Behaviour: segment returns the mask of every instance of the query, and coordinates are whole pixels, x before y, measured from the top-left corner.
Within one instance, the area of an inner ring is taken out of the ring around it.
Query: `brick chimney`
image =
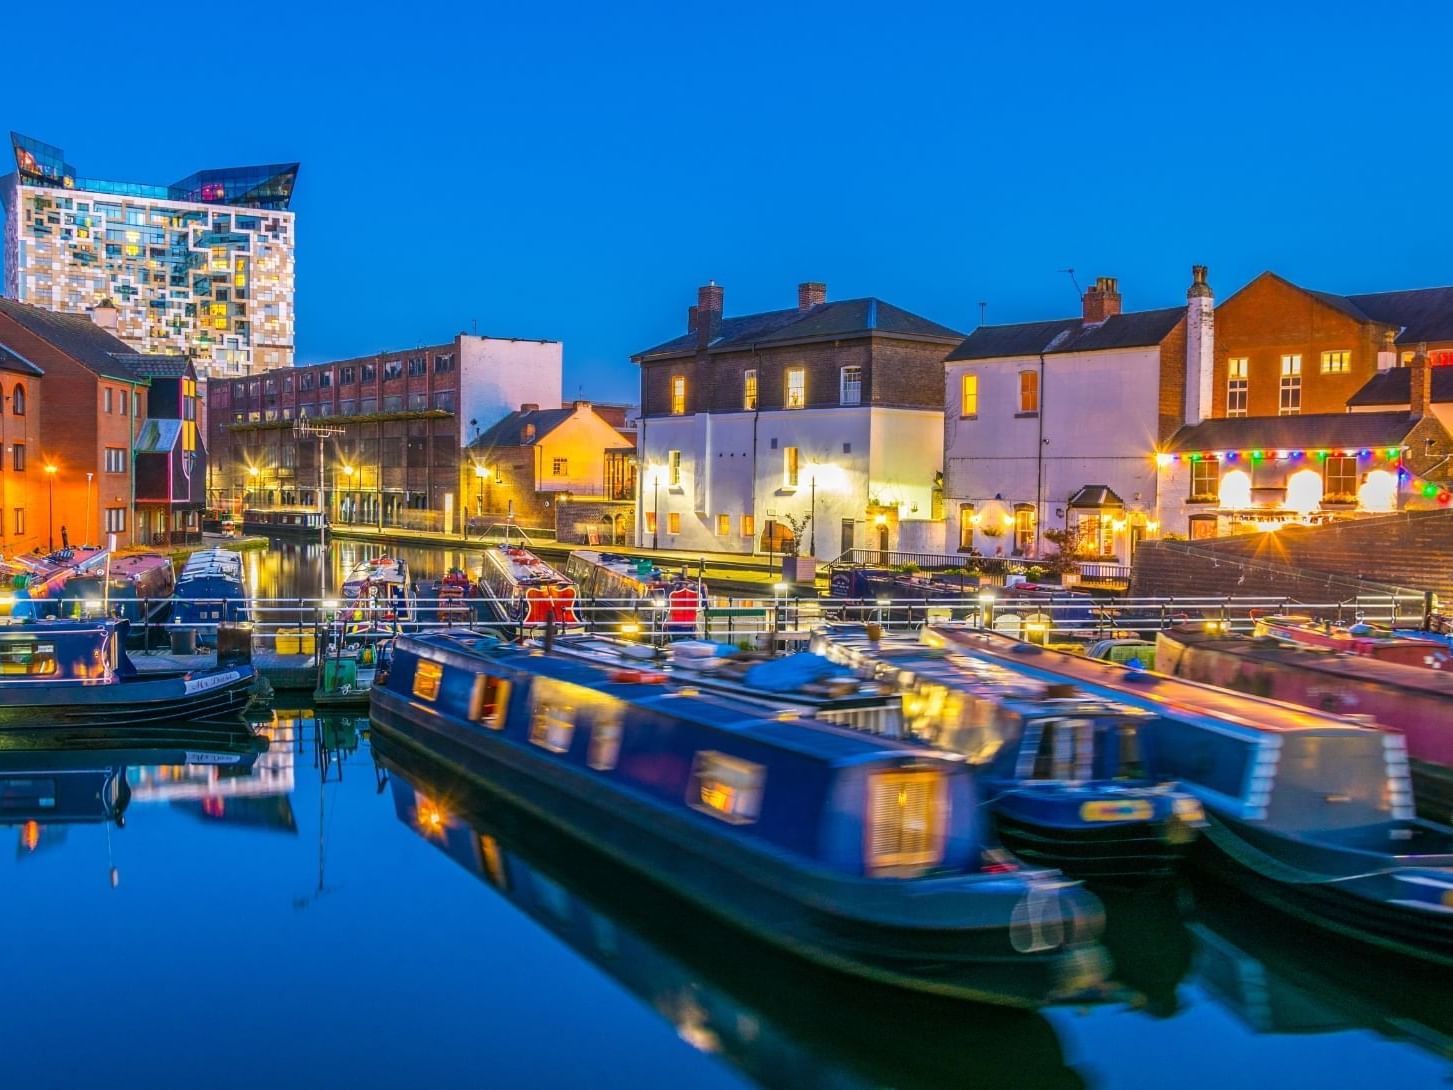
[[[1186,341],[1186,422],[1194,425],[1212,416],[1214,400],[1214,296],[1207,279],[1207,266],[1196,265],[1192,267],[1193,280],[1187,292]],[[1116,313],[1119,309],[1119,299],[1116,295]]]
[[[108,297],[102,299],[96,306],[89,311],[89,316],[95,325],[113,333],[117,331],[119,312],[113,301]]]
[[[538,411],[541,406],[537,403],[522,403],[520,407],[520,412],[525,413]]]
[[[698,306],[694,304],[688,307],[688,312],[687,333],[695,332],[697,326],[698,314]]]
[[[1432,392],[1432,373],[1428,363],[1425,343],[1419,343],[1410,365],[1410,412],[1413,417],[1420,418],[1431,414]]]
[[[1118,291],[1116,279],[1111,277],[1100,277],[1082,296],[1084,324],[1100,324],[1110,317],[1121,313],[1121,297]]]
[[[805,311],[826,302],[826,284],[821,282],[803,282],[798,285],[798,311]]]
[[[711,281],[708,285],[700,287],[698,293],[696,331],[698,335],[698,346],[704,348],[719,335],[722,321],[724,298],[723,288]]]
[[[1398,365],[1398,355],[1395,341],[1396,333],[1392,328],[1384,331],[1382,344],[1377,354],[1377,370],[1380,372],[1388,370]]]

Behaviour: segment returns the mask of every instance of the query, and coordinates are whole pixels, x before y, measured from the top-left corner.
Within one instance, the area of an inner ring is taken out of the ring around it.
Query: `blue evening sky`
[[[680,333],[697,286],[713,278],[725,286],[728,314],[792,305],[798,280],[825,279],[833,299],[873,294],[965,331],[977,325],[981,299],[991,323],[1057,317],[1078,308],[1069,277],[1119,276],[1128,309],[1181,302],[1191,263],[1208,263],[1219,298],[1267,267],[1320,290],[1359,292],[1448,283],[1449,228],[1439,181],[1449,175],[1447,73],[1418,47],[1448,38],[1453,10],[1432,5],[1036,4],[628,4],[296,5],[269,12],[195,12],[194,23],[117,20],[114,7],[86,0],[66,10],[77,40],[7,50],[8,84],[0,124],[62,146],[84,175],[168,182],[202,167],[298,159],[298,359],[316,361],[446,339],[459,330],[564,340],[566,396],[634,399],[632,352]],[[78,52],[93,33],[106,40],[102,54]]]

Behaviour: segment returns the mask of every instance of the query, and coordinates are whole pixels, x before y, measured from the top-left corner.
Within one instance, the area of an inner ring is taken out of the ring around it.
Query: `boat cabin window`
[[[0,641],[0,676],[46,676],[56,674],[58,669],[54,643],[44,643],[28,639]]]
[[[472,697],[470,718],[492,729],[499,730],[504,728],[511,685],[508,680],[490,675],[484,674],[476,676]]]
[[[412,691],[413,695],[432,702],[437,698],[443,673],[443,668],[440,664],[426,660],[419,660],[416,665]]]
[[[701,751],[696,754],[686,800],[692,808],[733,824],[748,824],[755,821],[759,815],[766,770],[762,765],[714,751]]]
[[[607,771],[615,768],[619,757],[623,731],[624,704],[611,701],[598,703],[593,709],[590,740],[587,759],[589,767],[596,770]]]
[[[1289,827],[1325,830],[1355,827],[1387,820],[1392,804],[1387,758],[1382,735],[1349,733],[1333,737],[1291,733],[1283,740],[1267,817]]]
[[[1092,722],[1080,719],[1048,718],[1042,721],[1040,738],[1028,778],[1033,780],[1079,782],[1093,778],[1093,745]]]
[[[865,843],[868,869],[872,872],[901,872],[906,868],[923,868],[938,864],[942,860],[944,846],[945,778],[940,771],[916,771],[872,772],[868,778],[868,801]]]
[[[569,750],[574,732],[577,704],[571,697],[568,686],[554,684],[546,679],[536,679],[531,689],[531,712],[529,740],[532,744],[561,755]]]
[[[1143,780],[1149,778],[1140,744],[1138,726],[1133,723],[1117,721],[1110,724],[1108,729],[1114,732],[1116,761],[1113,771],[1113,778],[1119,780]]]

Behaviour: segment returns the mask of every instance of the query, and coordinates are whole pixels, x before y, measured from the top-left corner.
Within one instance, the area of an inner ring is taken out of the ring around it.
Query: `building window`
[[[22,385],[17,384],[15,387],[12,402],[12,409],[13,415],[22,416],[26,414],[26,406],[25,402],[26,398],[25,390]]]
[[[332,384],[332,374],[331,370],[323,370],[318,373],[318,385],[320,389],[324,389],[331,388]]]
[[[1039,411],[1039,381],[1038,374],[1031,370],[1020,371],[1019,378],[1019,413],[1034,413]]]
[[[104,461],[105,471],[109,473],[126,473],[126,452],[124,448],[117,448],[107,447],[104,453]]]
[[[1220,481],[1219,462],[1216,458],[1202,458],[1191,461],[1190,500],[1198,502],[1209,502],[1218,499]]]
[[[415,377],[422,376],[427,373],[427,362],[426,357],[420,356],[418,357],[410,357],[408,361],[408,374]]]
[[[681,450],[669,450],[668,455],[668,485],[672,487],[679,487],[681,483]]]
[[[671,380],[671,415],[684,415],[686,411],[686,379],[684,375],[672,375]]]
[[[568,475],[568,459],[564,458],[554,458],[552,461],[552,475],[558,477]]]
[[[128,414],[130,410],[129,408],[128,393],[126,390],[119,390],[119,413],[124,416]]]
[[[103,393],[104,413],[111,414],[114,410],[114,393],[111,387],[105,387]]]
[[[374,363],[363,363],[360,368],[361,382],[372,382],[376,380],[377,372],[377,365]]]
[[[1279,415],[1298,415],[1301,409],[1301,369],[1302,359],[1299,353],[1281,356],[1281,366]]]
[[[840,369],[840,404],[845,405],[861,405],[862,385],[862,368],[858,366],[847,366]]]
[[[1014,518],[1014,554],[1018,556],[1028,555],[1032,552],[1035,540],[1036,514],[1034,505],[1022,503],[1015,505]]]
[[[1326,374],[1341,374],[1350,373],[1350,351],[1343,350],[1323,351],[1321,355],[1321,373]]]
[[[454,371],[455,358],[453,354],[439,354],[434,357],[434,369],[435,373],[446,373]]]
[[[654,534],[657,527],[657,517],[655,511],[649,511],[645,513],[645,532]]]
[[[744,372],[743,383],[743,409],[755,412],[758,406],[758,394],[757,371],[753,369],[748,369]]]
[[[718,514],[716,522],[716,532],[718,536],[726,537],[730,535],[731,529],[731,517],[727,514]]]
[[[667,532],[674,535],[680,533],[680,512],[668,512]]]
[[[974,517],[975,511],[974,505],[970,503],[960,503],[959,508],[959,550],[967,550],[973,547],[976,522]]]
[[[104,512],[104,530],[109,533],[120,533],[125,532],[126,520],[126,508],[107,508]]]
[[[784,465],[784,486],[788,488],[796,488],[799,480],[799,467],[798,448],[794,446],[783,447]]]
[[[403,364],[401,360],[385,360],[383,367],[383,381],[389,381],[396,380],[402,377],[403,373]]]
[[[15,472],[22,472],[25,470],[26,455],[26,449],[24,443],[14,443],[12,450],[12,467]]]
[[[356,372],[354,367],[350,366],[346,366],[339,369],[339,385],[351,385],[355,383],[356,379]]]
[[[14,525],[14,533],[17,535],[25,535],[25,510],[22,506],[13,509]]]
[[[961,418],[972,418],[977,416],[978,404],[978,383],[977,374],[971,373],[964,373],[961,378]]]
[[[1329,455],[1324,462],[1324,475],[1323,500],[1333,502],[1355,502],[1357,497],[1358,483],[1358,463],[1356,455],[1344,456]]]
[[[1243,417],[1247,415],[1248,406],[1249,374],[1247,357],[1230,357],[1228,363],[1226,413],[1228,417]]]
[[[792,368],[787,370],[785,380],[785,407],[791,409],[799,409],[805,407],[805,368]]]
[[[750,515],[742,515],[740,521],[740,533],[743,538],[750,539],[755,538],[755,531],[754,516]]]

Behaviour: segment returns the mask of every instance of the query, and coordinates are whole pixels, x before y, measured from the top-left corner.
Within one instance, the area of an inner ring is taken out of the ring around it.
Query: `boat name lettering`
[[[206,677],[187,680],[184,687],[185,693],[189,695],[208,691],[228,684],[239,679],[241,675],[235,671],[227,672]]]

